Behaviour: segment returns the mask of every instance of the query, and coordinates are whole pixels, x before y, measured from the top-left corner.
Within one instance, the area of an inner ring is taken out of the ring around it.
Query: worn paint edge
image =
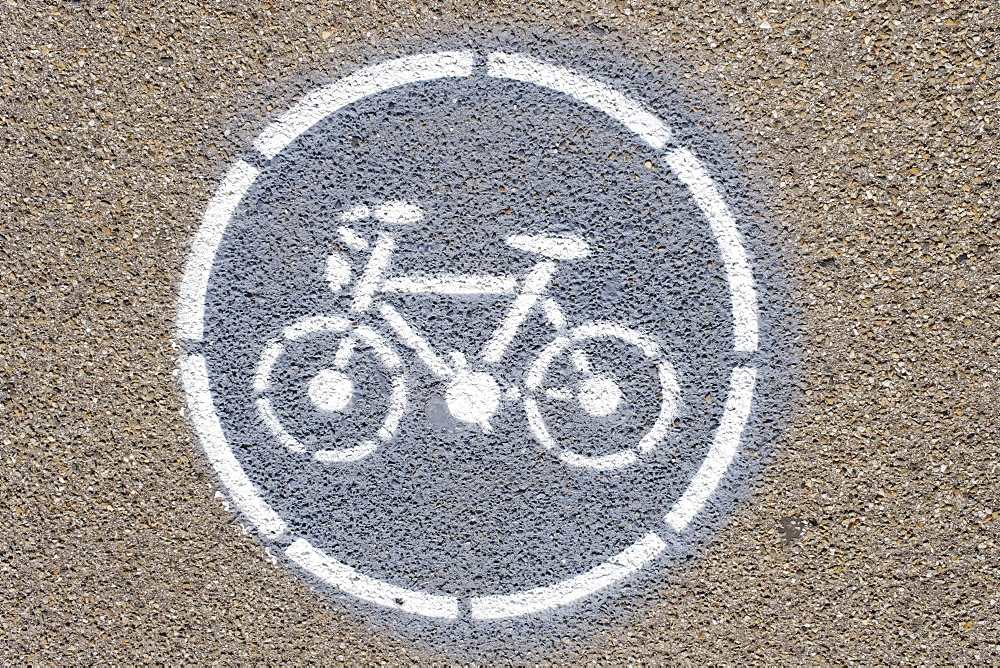
[[[351,75],[309,93],[264,130],[254,142],[255,148],[268,159],[272,158],[300,135],[328,115],[346,105],[383,91],[410,83],[448,77],[472,76],[474,57],[471,51],[447,51],[405,57],[366,67]]]
[[[620,122],[639,136],[654,149],[661,149],[672,139],[672,131],[660,119],[645,109],[636,101],[596,80],[573,73],[564,67],[549,65],[523,55],[495,52],[488,55],[487,74],[492,77],[518,80],[561,92],[601,111]]]
[[[214,407],[209,384],[207,368],[204,357],[200,355],[190,355],[181,358],[179,366],[187,403],[189,418],[194,426],[204,451],[235,506],[265,537],[273,539],[285,533],[288,526],[264,500],[256,488],[246,475],[230,449]]]
[[[715,490],[736,454],[744,427],[749,417],[756,380],[756,368],[737,367],[731,375],[729,392],[720,423],[706,458],[682,495],[675,503],[665,517],[666,524],[679,533],[684,531]]]

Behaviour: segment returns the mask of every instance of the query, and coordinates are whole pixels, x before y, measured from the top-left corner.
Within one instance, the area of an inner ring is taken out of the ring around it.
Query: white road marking
[[[600,456],[586,456],[567,450],[558,454],[559,459],[569,465],[581,468],[587,468],[598,471],[612,470],[631,465],[637,461],[637,456],[634,450],[629,448],[611,454]]]
[[[468,51],[453,51],[414,55],[366,67],[351,75],[309,93],[264,130],[253,144],[269,160],[305,131],[334,111],[368,96],[406,84],[446,77],[471,77],[473,65],[473,54]]]
[[[276,361],[284,351],[284,346],[279,340],[272,340],[267,345],[260,358],[253,383],[253,388],[256,393],[264,392],[268,390],[270,383],[270,374]]]
[[[541,255],[552,259],[563,260],[583,258],[590,254],[590,249],[587,243],[577,236],[561,235],[513,235],[505,240],[508,245],[517,249]]]
[[[672,138],[672,132],[665,124],[636,101],[598,81],[573,73],[565,68],[546,64],[523,55],[496,52],[489,55],[487,72],[489,76],[518,80],[559,91],[573,98],[596,108],[622,123],[641,138],[654,149],[661,149]]]
[[[264,500],[256,488],[246,475],[230,449],[215,410],[210,390],[207,369],[204,357],[200,355],[181,356],[179,364],[189,417],[195,429],[207,457],[234,505],[267,538],[274,538],[286,532],[288,526]]]
[[[334,366],[338,369],[342,370],[347,367],[353,354],[356,342],[356,335],[350,335],[341,339],[334,360]]]
[[[586,375],[593,373],[593,368],[585,352],[579,349],[575,349],[571,351],[571,356],[575,369],[579,372]]]
[[[351,268],[349,263],[340,253],[334,252],[327,259],[325,270],[325,277],[330,288],[335,293],[350,282],[351,278]]]
[[[383,274],[389,263],[395,243],[392,237],[382,233],[378,239],[371,253],[361,278],[358,282],[354,293],[354,297],[350,310],[361,313],[365,312],[371,304],[374,294],[379,287]]]
[[[473,55],[463,51],[412,56],[369,67],[306,96],[262,133],[254,146],[270,159],[320,119],[349,103],[400,85],[443,77],[472,76]],[[696,157],[685,148],[668,151],[666,159],[680,180],[687,185],[710,224],[721,249],[732,295],[736,350],[753,353],[758,345],[757,305],[754,281],[736,223],[718,188]],[[189,413],[209,459],[237,507],[267,538],[283,534],[288,529],[246,476],[227,443],[213,404],[203,356],[182,356],[180,366]],[[231,216],[260,172],[244,161],[235,162],[210,202],[192,246],[181,284],[177,316],[178,336],[196,342],[204,337],[204,303],[215,254]],[[635,100],[589,78],[519,55],[492,53],[486,67],[490,76],[520,80],[559,91],[614,117],[658,150],[671,140],[671,130]],[[528,614],[572,603],[638,571],[666,548],[660,536],[651,532],[616,556],[585,573],[553,585],[507,595],[474,597],[469,602],[473,618],[490,619]],[[672,529],[683,532],[714,492],[735,457],[751,406],[757,370],[743,367],[733,370],[730,392],[709,453],[679,500],[664,518]],[[457,618],[459,611],[457,598],[416,592],[362,575],[298,538],[286,551],[288,557],[321,579],[357,597],[387,607],[430,617]],[[509,277],[445,276],[390,279],[391,290],[380,285],[392,251],[392,238],[387,251],[376,243],[351,307],[366,312],[378,290],[454,294],[517,294],[517,281]],[[401,367],[398,356],[373,329],[352,326],[345,318],[316,316],[284,328],[284,337],[294,341],[317,331],[353,332],[342,340],[337,357],[346,368],[355,342],[362,341],[373,347],[385,367]],[[498,362],[550,278],[555,264],[543,263],[533,269],[508,314],[481,353],[487,362]],[[584,257],[591,249],[578,237],[516,235],[507,240],[510,246],[556,259]],[[569,345],[564,314],[553,299],[543,299],[542,306],[558,334],[527,372],[526,387],[536,391],[550,362]],[[641,451],[651,450],[664,438],[679,398],[679,389],[669,363],[657,363],[664,399],[656,425],[638,444]],[[406,225],[423,217],[418,207],[394,200],[373,209],[359,205],[340,215],[344,223],[375,216],[379,221]],[[659,346],[639,332],[607,323],[591,323],[572,330],[572,340],[612,336],[641,348],[649,357],[659,357]],[[383,315],[399,336],[442,378],[454,373],[390,306],[383,306]],[[567,464],[601,470],[619,467],[635,461],[636,451],[629,449],[602,457],[586,457],[568,450],[555,453]],[[389,412],[377,436],[384,441],[391,439],[406,408],[405,378],[395,376]],[[253,382],[255,392],[267,392],[273,367],[285,348],[275,339],[264,348]],[[312,456],[320,462],[350,462],[370,455],[379,445],[367,440],[352,448],[321,450]],[[267,397],[257,398],[258,410],[279,441],[299,453],[306,449],[282,428]],[[557,449],[533,397],[524,397],[525,411],[534,435],[547,450]],[[337,290],[351,279],[342,257],[327,272],[330,285]],[[343,225],[337,231],[351,251],[367,250],[369,242]],[[574,353],[575,366],[591,371],[589,362]],[[553,264],[544,280],[535,274],[546,264]],[[514,386],[505,395],[516,401],[521,392]],[[602,402],[608,391],[593,392]],[[478,408],[469,417],[483,416]]]
[[[495,413],[500,404],[501,392],[494,378],[486,373],[478,372],[460,371],[448,385],[445,395],[445,401],[451,415],[462,422],[478,424],[485,434],[493,431],[488,421]]]
[[[574,394],[571,390],[551,388],[544,391],[546,396],[550,398],[562,401],[570,401],[574,399]]]
[[[236,207],[259,174],[259,170],[241,160],[237,160],[229,170],[208,205],[192,244],[180,286],[176,325],[179,337],[193,341],[200,341],[203,337],[205,300],[210,273],[220,241]]]
[[[358,446],[348,448],[332,449],[327,449],[316,451],[313,455],[313,459],[322,463],[348,463],[361,460],[374,452],[378,447],[376,443],[370,440],[366,440],[361,442]]]
[[[680,180],[688,186],[696,202],[706,217],[719,246],[730,286],[734,324],[735,350],[743,352],[756,352],[758,344],[758,325],[757,302],[753,276],[735,219],[709,175],[697,158],[688,149],[680,148],[667,153],[667,162]]]
[[[283,335],[286,339],[293,341],[297,341],[311,334],[323,331],[338,333],[346,331],[351,327],[351,323],[345,318],[337,316],[314,316],[299,321],[284,328]]]
[[[554,450],[556,445],[549,432],[540,413],[536,400],[530,396],[524,397],[524,406],[526,415],[531,429],[536,438],[542,446],[549,450]]]
[[[349,377],[341,371],[332,369],[322,369],[311,379],[307,386],[307,395],[313,405],[319,410],[329,412],[342,411],[349,405],[354,393],[353,383]]]
[[[732,373],[729,392],[720,423],[707,456],[684,492],[665,517],[666,523],[677,532],[683,532],[711,495],[726,472],[738,449],[741,436],[750,412],[756,377],[756,369],[738,366]]]
[[[660,413],[652,428],[643,436],[638,446],[639,453],[650,453],[664,438],[677,409],[680,398],[680,389],[674,372],[669,363],[662,361],[657,364],[657,368],[664,400],[661,403]]]
[[[495,619],[521,616],[555,608],[577,601],[639,571],[662,552],[667,547],[657,533],[650,532],[620,553],[589,571],[552,585],[506,595],[476,597],[469,600],[472,617],[476,619]]]
[[[405,411],[406,407],[406,390],[405,377],[399,376],[393,380],[393,387],[389,402],[389,406],[386,417],[378,432],[379,438],[383,441],[388,441],[395,435],[399,422]]]
[[[339,235],[349,249],[356,252],[367,249],[368,245],[367,241],[352,230],[344,226],[339,226],[337,229]]]
[[[607,376],[601,375],[594,375],[584,380],[581,384],[578,398],[580,405],[588,415],[599,417],[605,417],[616,412],[623,397],[622,391],[615,380]]]
[[[400,276],[386,279],[381,287],[381,292],[392,293],[461,294],[515,294],[517,290],[517,279],[513,277],[502,276],[441,274],[433,276]]]
[[[277,416],[269,399],[265,397],[260,397],[256,401],[259,414],[270,431],[286,449],[292,452],[301,454],[305,452],[305,448],[301,443],[285,430]]]
[[[332,558],[320,550],[314,547],[306,539],[298,538],[285,551],[286,556],[294,562],[324,582],[360,599],[382,606],[428,617],[453,619],[458,617],[458,601],[457,597],[426,594],[395,586],[380,580],[360,574],[354,569]]]
[[[378,205],[374,210],[374,216],[378,221],[399,225],[408,225],[419,221],[423,219],[424,215],[421,209],[417,206],[404,201],[394,200]]]
[[[388,304],[382,303],[379,307],[379,311],[387,323],[400,338],[405,345],[415,351],[417,355],[433,374],[441,378],[449,378],[452,374],[452,370],[431,349],[427,341],[411,328],[397,311]]]
[[[340,214],[339,219],[344,222],[355,222],[367,218],[371,215],[371,211],[367,206],[359,205],[345,211]],[[347,229],[342,227],[337,229],[339,230]]]
[[[523,321],[542,294],[557,266],[555,262],[539,262],[530,272],[525,280],[520,294],[516,297],[504,319],[484,347],[481,357],[485,363],[492,364],[499,362]]]
[[[542,303],[543,309],[551,325],[561,334],[566,329],[567,325],[564,313],[558,303],[553,298],[546,298]]]

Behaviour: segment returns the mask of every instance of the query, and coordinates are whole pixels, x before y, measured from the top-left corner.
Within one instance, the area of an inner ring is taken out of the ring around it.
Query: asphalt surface
[[[218,488],[181,409],[174,316],[180,272],[206,203],[227,166],[274,114],[333,70],[410,43],[487,27],[515,31],[524,39],[610,41],[639,63],[667,63],[699,99],[714,101],[711,117],[745,153],[748,180],[759,187],[773,220],[764,242],[778,254],[800,318],[795,389],[768,466],[747,498],[698,555],[663,577],[654,596],[629,602],[631,614],[586,637],[554,636],[538,648],[501,657],[516,662],[819,663],[994,663],[999,660],[997,519],[997,338],[996,69],[997,10],[984,3],[717,5],[693,3],[578,5],[297,5],[144,7],[83,2],[47,6],[9,1],[3,7],[1,207],[3,319],[0,325],[2,632],[0,656],[11,664],[178,662],[452,662],[466,655],[438,653],[331,603],[271,556],[215,495]]]

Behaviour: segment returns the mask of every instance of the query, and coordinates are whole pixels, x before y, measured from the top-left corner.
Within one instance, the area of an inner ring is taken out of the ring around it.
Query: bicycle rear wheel
[[[406,384],[402,365],[397,355],[377,332],[365,326],[354,326],[346,318],[335,316],[314,316],[285,327],[282,338],[269,341],[258,360],[253,387],[259,417],[278,442],[291,452],[311,455],[314,460],[325,463],[347,463],[361,460],[375,452],[381,443],[390,441],[394,436],[406,406]],[[303,403],[313,412],[342,427],[335,430],[336,441],[327,433],[320,442],[303,443],[302,426],[294,427],[275,405],[275,376],[279,369],[292,363],[296,347],[311,345],[319,346],[333,342],[335,353],[327,364],[305,370],[284,384],[291,387],[287,392],[299,396],[299,413]],[[370,385],[372,369],[362,370],[361,353],[365,348],[376,372],[385,377],[386,396],[375,402],[367,402],[370,415],[358,416],[355,409],[365,381]]]

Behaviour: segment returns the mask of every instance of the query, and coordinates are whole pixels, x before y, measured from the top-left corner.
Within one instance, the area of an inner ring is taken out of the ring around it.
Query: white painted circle
[[[307,393],[310,400],[317,409],[330,412],[343,410],[348,406],[353,395],[354,388],[351,379],[342,372],[331,369],[325,369],[317,373],[309,383]]]
[[[594,79],[522,55],[496,52],[487,55],[485,75],[499,79],[514,80],[561,92],[610,116],[663,156],[663,161],[690,191],[718,243],[731,293],[735,352],[755,354],[758,344],[757,300],[754,279],[736,222],[720,189],[692,150],[672,145],[672,130],[634,99]],[[350,103],[406,84],[443,78],[472,76],[476,56],[469,50],[408,56],[367,67],[312,93],[267,127],[253,143],[258,152],[269,161],[313,125]],[[266,537],[272,540],[287,536],[288,526],[243,471],[223,433],[211,394],[205,356],[195,353],[181,356],[180,368],[190,416],[208,458],[240,512]],[[498,619],[533,614],[571,604],[641,570],[666,550],[666,542],[653,530],[617,554],[577,576],[534,589],[501,595],[471,597],[464,602],[473,619]],[[230,219],[261,171],[244,160],[236,160],[211,200],[193,243],[180,288],[177,317],[178,337],[194,344],[203,341],[205,300],[215,254]],[[724,411],[708,454],[664,519],[666,532],[684,533],[715,491],[736,455],[751,407],[756,381],[756,368],[744,364],[733,369]],[[461,614],[458,597],[410,590],[360,573],[298,537],[285,550],[285,556],[318,579],[357,598],[381,606],[431,618],[456,619]],[[494,411],[501,392],[484,379],[458,379],[451,394],[454,413],[478,420]],[[352,461],[369,455],[377,444],[366,441],[342,454],[330,450],[329,460]],[[403,224],[420,220],[412,213],[386,206],[375,214],[385,221]],[[676,391],[676,382],[665,361],[657,364],[664,391]],[[393,405],[404,406],[407,396],[402,374],[394,379]],[[349,276],[338,263],[327,271],[331,284],[344,285]],[[332,406],[344,391],[317,394]],[[388,435],[394,430],[399,416],[395,413],[382,428]],[[526,408],[535,403],[532,396],[523,397]],[[636,456],[630,448],[622,453],[625,458]],[[675,395],[669,413],[677,406]]]
[[[592,416],[605,417],[617,411],[622,397],[622,391],[615,380],[606,376],[592,376],[582,381],[577,398],[584,411]]]

